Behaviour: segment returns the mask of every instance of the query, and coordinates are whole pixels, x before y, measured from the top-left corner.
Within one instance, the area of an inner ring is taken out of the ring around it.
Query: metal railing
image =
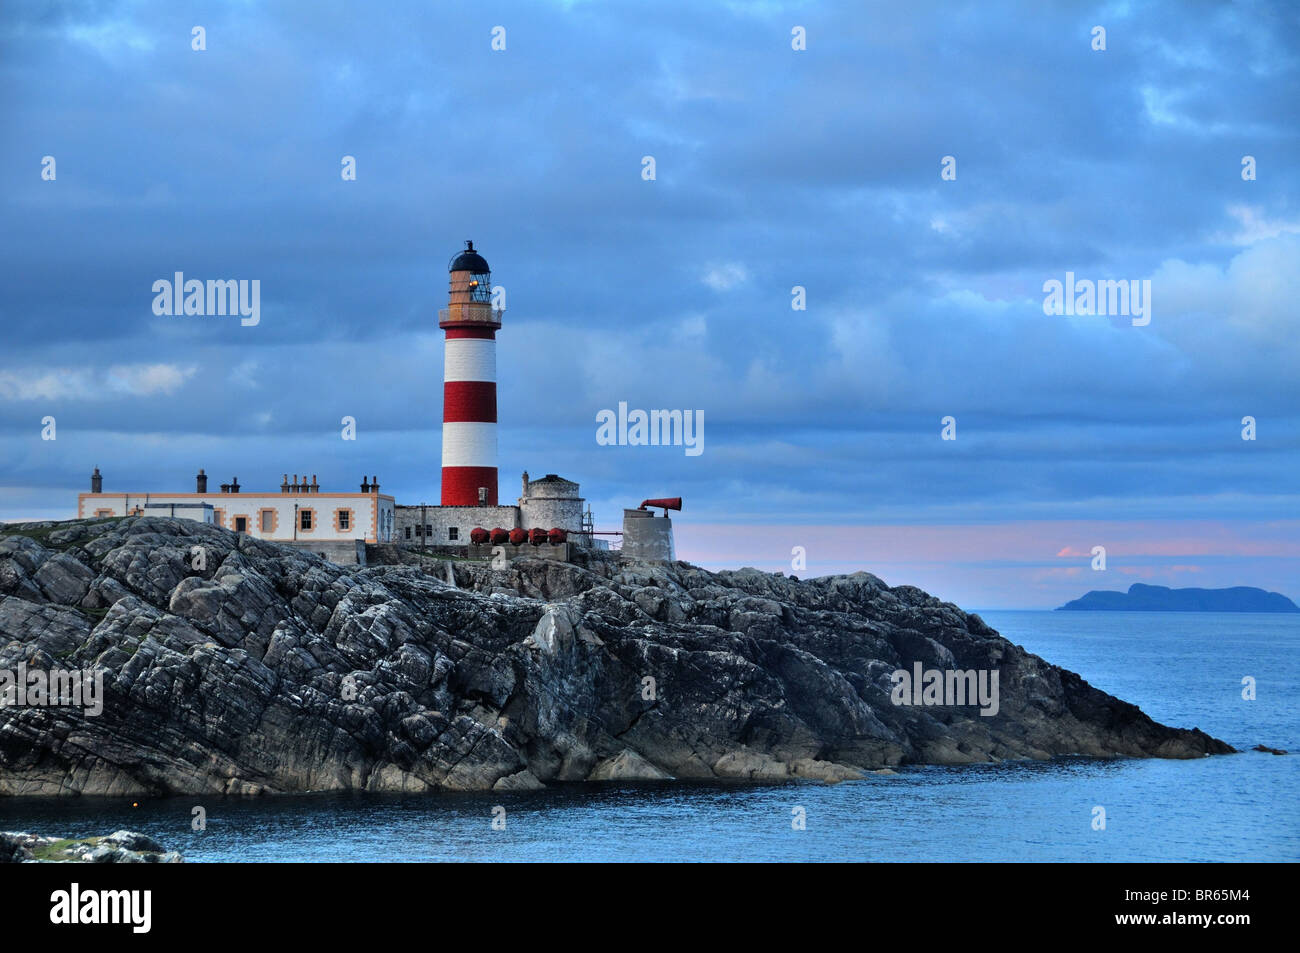
[[[504,314],[504,309],[494,309],[481,302],[473,302],[464,304],[456,304],[439,310],[439,323],[461,322],[472,323],[492,323],[500,325]]]

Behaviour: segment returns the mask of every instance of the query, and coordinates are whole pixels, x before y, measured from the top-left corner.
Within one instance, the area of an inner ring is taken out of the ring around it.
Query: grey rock
[[[44,561],[34,575],[33,579],[49,601],[65,605],[73,605],[83,599],[95,577],[95,573],[69,555],[62,552]]]
[[[669,780],[670,776],[630,749],[625,749],[616,756],[599,762],[589,775],[588,780],[599,781],[626,781]]]
[[[493,790],[506,790],[510,791],[542,789],[546,786],[526,769],[513,775],[500,778],[493,784]]]
[[[799,759],[790,765],[791,774],[795,777],[823,781],[827,783],[837,783],[848,780],[860,780],[866,775],[863,771],[847,766],[831,762],[812,759]]]
[[[125,830],[119,830],[103,838],[101,843],[127,850],[139,852],[144,851],[161,853],[166,850],[160,843],[144,834]]]
[[[14,832],[0,832],[0,863],[19,863],[31,860],[33,856],[27,839],[33,835]]]
[[[737,778],[768,781],[783,780],[790,777],[790,765],[765,752],[757,752],[745,750],[727,752],[713,766],[713,771],[716,776],[723,778]]]

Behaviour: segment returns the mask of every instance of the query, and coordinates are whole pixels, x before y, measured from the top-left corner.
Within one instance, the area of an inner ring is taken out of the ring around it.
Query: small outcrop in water
[[[903,764],[952,764],[1071,755],[1189,758],[1234,750],[1200,731],[1171,728],[1002,638],[979,618],[910,586],[891,587],[867,572],[800,581],[750,569],[712,573],[685,563],[647,564],[592,553],[579,565],[523,558],[498,571],[484,563],[458,562],[449,581],[416,565],[337,566],[311,554],[195,522],[155,516],[0,526],[0,671],[82,671],[103,677],[102,708],[30,703],[0,707],[0,795],[252,794],[333,790],[527,789],[558,781],[707,778],[844,780]],[[974,705],[893,704],[891,674],[898,670],[994,672],[999,677],[996,713],[986,718]]]
[[[68,839],[22,832],[0,832],[0,863],[49,862],[117,863],[182,863],[183,859],[178,852],[168,851],[155,840],[141,833],[121,830],[103,837],[92,837],[81,839]]]

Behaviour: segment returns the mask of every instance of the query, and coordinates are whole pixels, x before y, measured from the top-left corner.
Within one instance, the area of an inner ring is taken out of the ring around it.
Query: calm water
[[[527,794],[327,795],[241,800],[180,798],[148,801],[0,799],[0,827],[79,837],[127,827],[148,832],[192,861],[727,860],[1073,860],[1156,861],[1300,860],[1300,659],[1300,615],[1268,614],[988,612],[982,616],[1011,640],[1138,706],[1161,722],[1202,729],[1244,750],[1260,742],[1297,753],[1283,757],[1253,752],[1189,762],[1142,760],[1103,763],[1079,759],[969,767],[905,769],[900,775],[832,785],[802,783],[762,786],[703,784],[576,785]],[[198,803],[209,812],[206,832],[191,831],[191,808]],[[1242,675],[1256,677],[1259,699],[1250,703],[1240,698]],[[1107,830],[1091,830],[1092,808],[1106,807]],[[493,831],[490,817],[497,804],[506,809],[506,829]],[[806,830],[792,830],[793,808],[806,813]]]

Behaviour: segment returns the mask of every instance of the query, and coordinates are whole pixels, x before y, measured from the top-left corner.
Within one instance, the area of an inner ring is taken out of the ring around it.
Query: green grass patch
[[[69,528],[78,523],[92,524],[119,521],[126,517],[101,517],[103,518],[59,522],[51,526],[24,528],[13,525],[0,527],[0,539],[10,536],[19,536],[29,538],[47,548],[62,551],[69,549],[98,535],[92,528],[90,536],[71,542],[55,544],[50,541],[52,534]]]
[[[77,861],[81,859],[70,853],[72,848],[83,844],[92,847],[96,846],[102,838],[92,837],[80,840],[70,839],[61,839],[54,842],[37,847],[32,850],[33,858],[37,860],[59,862]]]

